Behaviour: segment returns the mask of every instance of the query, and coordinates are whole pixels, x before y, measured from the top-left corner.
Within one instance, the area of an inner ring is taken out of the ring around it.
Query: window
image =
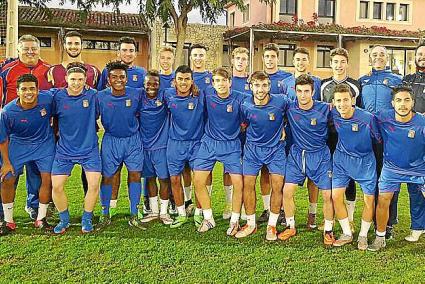
[[[234,27],[235,25],[235,12],[233,12],[229,14],[229,21],[228,26],[230,27]]]
[[[335,14],[335,0],[319,0],[318,15],[320,17],[326,17],[333,18]]]
[[[50,37],[38,37],[38,38],[40,42],[40,47],[52,47],[52,41]]]
[[[369,18],[369,2],[367,1],[360,1],[360,17],[361,19],[365,19]]]
[[[373,19],[380,19],[378,20],[382,19],[382,3],[380,2],[374,2],[373,5]]]
[[[391,21],[395,20],[395,15],[394,17],[395,11],[395,3],[387,3],[386,6],[386,20]]]
[[[294,51],[296,47],[295,45],[291,44],[282,44],[284,45],[279,45],[279,60],[278,65],[284,67],[293,67],[293,61]]]
[[[245,23],[249,21],[250,17],[250,13],[249,8],[250,10],[250,6],[248,3],[245,7],[245,8],[243,12],[243,22]]]
[[[407,4],[400,4],[399,11],[398,20],[401,21],[408,21],[409,17],[408,11],[409,7],[409,5]]]
[[[116,41],[95,40],[94,40],[83,40],[83,41],[82,45],[84,49],[88,49],[105,50],[117,50],[119,46],[119,43]],[[136,51],[139,51],[139,44],[140,43],[136,42]]]
[[[297,1],[295,0],[281,0],[280,3],[280,14],[283,15],[295,15],[297,12]]]
[[[1,36],[0,39],[0,46],[2,46],[6,45],[6,37],[5,36]]]
[[[330,68],[330,54],[331,50],[335,47],[330,46],[317,46],[317,68]]]

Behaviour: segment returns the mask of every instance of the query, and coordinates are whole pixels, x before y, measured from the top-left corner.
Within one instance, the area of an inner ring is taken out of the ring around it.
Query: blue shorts
[[[421,192],[425,192],[425,176],[415,176],[407,175],[396,173],[387,169],[384,164],[384,166],[382,169],[378,184],[379,192],[382,193],[392,193],[400,191],[401,183],[414,184],[419,184]]]
[[[116,172],[122,163],[124,163],[128,171],[135,172],[141,172],[143,168],[143,154],[141,138],[139,133],[132,135],[134,136],[119,138],[121,137],[115,137],[109,134],[105,134],[102,140],[101,154],[102,162],[102,175],[106,177],[112,177]]]
[[[194,166],[194,161],[200,146],[200,140],[194,140],[184,141],[169,139],[167,145],[167,153],[166,151],[168,169],[170,176],[177,176],[181,174],[187,162],[192,170]]]
[[[270,174],[275,174],[285,176],[286,166],[286,162],[285,143],[281,142],[275,147],[265,147],[253,145],[254,144],[246,143],[244,148],[243,165],[243,175],[257,176],[261,168],[265,165],[268,169]]]
[[[41,144],[35,144],[37,145],[14,143],[12,140],[9,145],[9,159],[15,171],[15,176],[21,175],[23,172],[23,168],[26,163],[32,162],[36,165],[40,173],[51,173],[55,152],[55,144],[53,139],[45,141]],[[6,177],[7,178],[11,176],[10,172]]]
[[[348,155],[336,149],[333,156],[333,163],[332,186],[333,189],[338,188],[346,188],[351,180],[352,179],[359,183],[359,184],[362,189],[364,194],[370,195],[374,195],[376,190],[377,179],[376,166],[376,161],[373,151],[366,156],[362,157],[356,157]]]
[[[205,135],[201,140],[201,144],[197,154],[194,163],[194,170],[201,171],[211,171],[217,161],[223,163],[224,167],[224,172],[231,174],[238,174],[242,175],[241,145],[240,139],[236,139],[227,141],[221,141],[213,139]]]
[[[161,179],[165,179],[169,178],[169,174],[167,164],[167,148],[160,148],[162,149],[148,150],[144,150],[143,177],[148,178],[153,177],[157,177]]]
[[[98,148],[97,147],[85,158],[78,158],[76,159],[72,157],[67,158],[62,156],[61,157],[55,156],[53,163],[52,170],[52,175],[70,175],[75,164],[81,165],[85,172],[101,172],[102,166],[101,160]]]
[[[285,183],[303,184],[306,177],[313,181],[318,188],[322,190],[331,190],[332,186],[331,180],[332,176],[332,164],[330,152],[327,146],[321,150],[313,152],[308,152],[299,148],[294,144],[291,148],[287,159]]]

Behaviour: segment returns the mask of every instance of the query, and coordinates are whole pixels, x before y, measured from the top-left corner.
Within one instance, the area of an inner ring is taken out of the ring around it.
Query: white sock
[[[211,197],[212,191],[212,185],[206,185],[206,187],[208,191],[209,196]]]
[[[270,194],[266,195],[262,195],[263,203],[264,210],[270,210]]]
[[[13,216],[14,202],[10,203],[3,203],[4,218],[4,222],[5,221],[9,223],[14,223],[13,218]]]
[[[183,206],[178,206],[177,209],[178,215],[181,216],[186,217],[186,214],[185,205],[181,205]]]
[[[204,219],[209,220],[211,220],[213,217],[212,209],[211,208],[209,209],[205,209],[202,211],[204,216]]]
[[[49,204],[48,203],[46,204],[39,203],[39,207],[38,211],[37,220],[41,220],[46,217]]]
[[[278,216],[279,218],[279,214],[278,214],[271,212],[270,213],[268,223],[269,227],[270,226],[276,227]]]
[[[190,186],[184,187],[184,196],[185,202],[192,199],[192,189],[191,184]]]
[[[164,215],[167,214],[169,201],[167,198],[166,200],[160,199],[160,215]]]
[[[240,217],[240,213],[238,213],[232,212],[230,220],[230,223],[234,223],[238,222]]]
[[[255,214],[251,214],[253,215],[247,215],[247,224],[250,226],[256,226],[256,219]]]
[[[352,236],[352,231],[351,233],[350,225],[348,217],[340,220],[339,221],[340,225],[342,229],[344,235]]]
[[[159,214],[158,197],[159,196],[155,196],[153,197],[149,197],[149,203],[153,214]]]
[[[325,218],[324,222],[325,220],[324,225],[324,230],[325,232],[330,231],[334,230],[333,229],[333,220],[326,220]]]
[[[224,186],[225,193],[226,199],[226,203],[232,203],[232,198],[233,186],[231,185],[229,186]]]
[[[386,231],[381,232],[377,231],[376,230],[376,235],[379,237],[385,237],[386,233]]]
[[[293,215],[292,217],[288,217],[284,218],[286,219],[286,223],[288,227],[292,229],[295,228],[295,219]]]
[[[201,208],[195,208],[194,215],[202,215],[203,211]]]
[[[308,212],[312,214],[317,214],[317,203],[309,203],[309,210]]]
[[[117,200],[110,200],[110,208],[116,208],[117,206]]]
[[[362,218],[361,222],[361,226],[359,234],[359,236],[366,237],[367,237],[368,233],[369,230],[372,223],[373,222],[370,222],[364,221]]]
[[[355,205],[356,201],[350,201],[346,200],[346,206],[348,214],[348,218],[350,222],[353,222],[354,215],[355,209]]]

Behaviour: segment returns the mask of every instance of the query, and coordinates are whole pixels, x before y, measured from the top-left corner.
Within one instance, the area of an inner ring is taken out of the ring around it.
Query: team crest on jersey
[[[408,136],[409,138],[413,139],[415,136],[415,130],[411,129],[410,131],[409,129]]]
[[[132,104],[131,99],[126,99],[126,107],[131,107]]]
[[[160,100],[156,100],[155,103],[157,107],[158,107],[162,106],[162,102]]]
[[[210,79],[211,78],[207,77],[205,79],[205,84],[210,84]]]
[[[249,84],[245,84],[245,90],[249,90]],[[424,88],[424,90],[425,90],[425,89]]]
[[[357,123],[353,123],[352,126],[352,131],[354,132],[358,132],[359,128],[358,130],[358,124]]]
[[[315,118],[311,118],[311,123],[309,123],[313,126],[317,125],[317,119]]]
[[[269,113],[269,119],[270,121],[274,121],[275,119],[275,114],[273,113]]]
[[[193,102],[189,102],[188,104],[188,108],[189,110],[193,110],[194,108],[194,103]]]
[[[384,85],[388,85],[389,84],[389,80],[388,79],[384,79],[383,82]]]
[[[46,116],[47,112],[45,108],[44,108],[40,110],[40,113],[42,117]]]
[[[233,109],[232,105],[227,105],[226,111],[230,113],[231,112],[233,112]]]
[[[331,178],[332,178],[332,171],[328,170],[330,171],[327,171],[328,177]]]
[[[136,82],[138,81],[138,76],[137,75],[133,75],[132,78],[133,81]]]
[[[89,101],[87,100],[83,100],[83,106],[84,108],[88,108],[89,106]]]

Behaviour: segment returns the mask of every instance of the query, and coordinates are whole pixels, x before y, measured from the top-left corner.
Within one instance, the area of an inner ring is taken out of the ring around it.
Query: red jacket
[[[19,59],[4,65],[0,74],[0,85],[1,107],[3,107],[8,103],[17,97],[17,81],[20,75],[32,73],[38,80],[39,90],[45,90],[49,89],[53,86],[47,81],[47,72],[51,66],[40,59],[35,66],[30,67],[22,63]]]

